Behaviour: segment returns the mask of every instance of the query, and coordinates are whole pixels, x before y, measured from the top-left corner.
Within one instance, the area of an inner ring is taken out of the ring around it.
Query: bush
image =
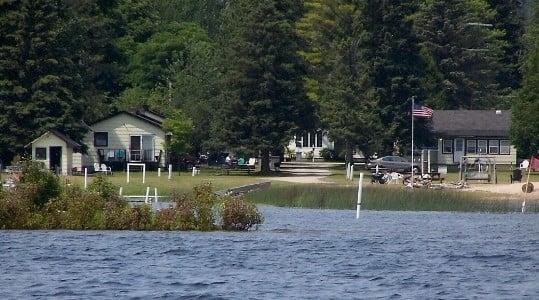
[[[217,201],[217,197],[214,193],[210,182],[205,182],[200,185],[193,187],[193,197],[194,209],[196,217],[196,229],[205,231],[215,229],[214,222],[213,208]]]
[[[245,231],[250,229],[254,226],[263,223],[263,218],[262,216],[254,204],[239,197],[226,196],[223,200],[221,210],[221,227],[226,230]]]
[[[7,192],[3,192],[0,198],[0,228],[13,229],[28,229],[33,227],[31,220],[35,211],[35,206],[34,201],[38,196],[38,186],[31,184],[22,185],[22,183],[12,190]]]
[[[62,195],[49,201],[45,207],[46,216],[47,221],[45,225],[46,228],[81,229],[103,229],[103,211],[105,207],[106,200],[97,193],[87,192],[77,187],[68,187]]]
[[[327,161],[334,160],[336,157],[336,152],[327,148],[323,148],[320,152],[320,155],[323,159]]]
[[[118,190],[116,186],[111,183],[103,174],[98,174],[94,180],[88,186],[88,191],[97,193],[103,198],[107,200],[113,200],[118,198],[117,190]]]
[[[60,183],[58,177],[51,172],[47,170],[43,170],[40,163],[33,161],[26,161],[23,165],[23,169],[21,178],[19,183],[26,184],[30,184],[34,185],[37,190],[37,192],[32,200],[34,204],[40,208],[44,206],[49,200],[60,195],[61,191]]]

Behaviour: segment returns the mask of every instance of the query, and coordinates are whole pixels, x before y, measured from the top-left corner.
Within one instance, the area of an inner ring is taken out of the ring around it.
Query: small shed
[[[42,162],[45,167],[58,173],[59,174],[67,175],[71,172],[73,160],[73,153],[80,151],[81,145],[65,134],[55,129],[50,129],[27,145],[25,147],[31,147],[32,151],[32,157],[34,161]]]

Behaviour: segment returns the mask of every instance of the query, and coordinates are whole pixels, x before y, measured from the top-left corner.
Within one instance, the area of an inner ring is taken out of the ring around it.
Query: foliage
[[[500,101],[500,87],[496,78],[503,68],[501,64],[504,48],[508,45],[503,41],[504,33],[503,28],[491,27],[494,22],[495,13],[485,1],[455,0],[448,1],[442,0],[432,0],[422,2],[420,11],[415,17],[415,25],[423,47],[423,53],[431,64],[431,88],[429,92],[432,98],[431,102],[439,109],[500,109],[509,105]]]
[[[269,154],[272,149],[281,148],[288,144],[295,131],[301,126],[312,120],[313,109],[305,94],[302,78],[304,74],[304,64],[297,53],[299,49],[296,35],[293,25],[299,14],[294,0],[278,1],[273,0],[253,1],[242,0],[231,2],[225,10],[225,33],[228,38],[226,56],[227,68],[224,85],[226,90],[223,96],[227,103],[222,112],[223,124],[220,129],[221,138],[231,147],[243,147],[251,151],[260,151],[262,157],[261,166],[262,172],[269,172]]]
[[[26,161],[23,165],[22,175],[20,179],[20,184],[31,184],[38,190],[32,200],[35,206],[41,207],[45,205],[49,200],[61,194],[61,188],[59,178],[49,170],[43,170],[41,164],[35,161]]]
[[[259,224],[263,223],[263,218],[255,204],[246,201],[239,197],[226,196],[222,201],[221,213],[222,221],[221,219],[222,228],[226,230],[245,231]]]
[[[172,133],[169,143],[166,148],[177,153],[183,153],[191,150],[189,140],[190,142],[194,128],[192,120],[185,114],[182,110],[176,109],[165,121],[163,125],[166,131]]]
[[[107,201],[114,200],[118,197],[117,194],[118,189],[108,180],[104,174],[98,174],[94,180],[88,185],[88,191],[90,192],[97,193],[101,197]]]
[[[34,201],[39,192],[37,186],[30,184],[25,185],[20,185],[13,189],[0,195],[0,228],[11,229],[24,229],[29,227],[33,212],[35,209]]]
[[[517,97],[513,103],[511,133],[513,142],[517,148],[521,157],[529,157],[536,154],[539,150],[539,114],[537,113],[539,110],[539,5],[536,5],[534,13],[529,23],[525,37],[526,53],[522,66],[523,80],[522,87],[517,94]]]
[[[337,157],[335,150],[332,150],[327,148],[323,148],[320,152],[320,156],[325,160],[328,161],[336,159]]]

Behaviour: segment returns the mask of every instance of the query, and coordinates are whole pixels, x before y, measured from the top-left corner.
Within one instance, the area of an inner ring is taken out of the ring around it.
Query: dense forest
[[[409,112],[411,97],[435,109],[513,109],[512,139],[523,156],[539,150],[539,14],[537,1],[499,0],[421,0],[399,1],[359,0],[5,0],[0,2],[0,160],[9,162],[14,155],[24,153],[24,146],[49,128],[57,128],[78,141],[84,136],[88,124],[115,111],[144,106],[167,116],[166,126],[174,135],[173,146],[177,151],[197,153],[210,150],[229,149],[261,153],[266,167],[269,153],[283,148],[298,130],[322,128],[338,143],[365,153],[390,152],[396,144],[406,145],[410,131]],[[428,122],[418,120],[418,143],[428,143]]]

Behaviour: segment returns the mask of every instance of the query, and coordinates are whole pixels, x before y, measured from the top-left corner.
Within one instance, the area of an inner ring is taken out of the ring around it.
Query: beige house
[[[150,168],[165,164],[165,142],[166,134],[162,126],[163,117],[145,110],[137,110],[135,111],[122,111],[96,122],[89,126],[89,130],[82,142],[86,147],[84,154],[73,150],[83,148],[67,136],[55,130],[50,130],[30,144],[32,148],[32,156],[36,160],[45,162],[45,166],[52,169],[56,165],[60,165],[61,173],[68,174],[75,170],[80,171],[85,168],[92,170],[95,164],[103,164],[116,169],[123,169],[128,162],[146,163]],[[58,163],[58,156],[61,156],[61,163]],[[43,148],[47,149],[44,156]]]
[[[438,139],[438,150],[437,161],[439,165],[454,165],[458,164],[463,156],[472,157],[476,157],[487,156],[495,158],[497,164],[515,164],[517,160],[516,148],[511,144],[509,135],[511,120],[511,110],[436,110],[433,115],[432,124],[434,133]]]
[[[74,166],[73,164],[75,156],[80,156],[81,145],[70,138],[66,135],[56,130],[51,129],[27,145],[25,147],[32,147],[32,156],[34,160],[43,163],[44,167],[53,170],[66,176]]]

